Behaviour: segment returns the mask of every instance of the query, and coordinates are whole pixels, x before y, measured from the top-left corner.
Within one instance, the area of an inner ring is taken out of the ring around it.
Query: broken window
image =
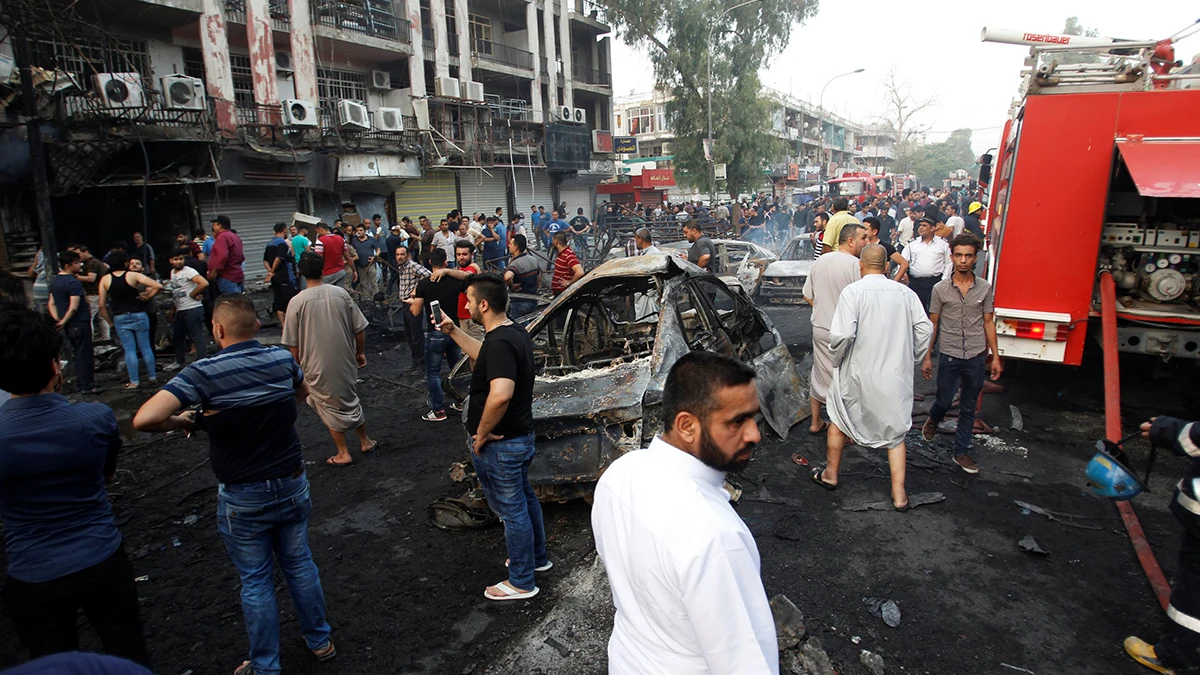
[[[92,90],[94,82],[94,75],[102,73],[122,73],[133,72],[141,74],[145,78],[149,78],[151,74],[146,41],[115,37],[107,37],[102,41],[84,36],[78,36],[67,42],[51,38],[41,38],[31,43],[33,65],[49,69],[54,68],[71,74],[83,90]]]
[[[368,93],[366,73],[325,68],[318,68],[317,73],[319,98],[323,109],[333,110],[338,100],[350,100],[366,104]]]
[[[716,317],[720,328],[728,338],[737,357],[744,361],[749,361],[777,345],[774,336],[748,301],[732,292],[727,286],[715,278],[697,278],[693,287],[705,297]]]
[[[651,355],[658,330],[657,309],[652,310],[651,318],[640,316],[644,304],[639,299],[656,293],[657,281],[653,276],[626,280],[607,286],[594,293],[581,293],[544,320],[532,337],[538,374],[561,375],[590,368],[603,368]]]
[[[236,107],[250,109],[254,108],[253,81],[250,58],[248,55],[236,54],[230,54],[230,62],[233,88]]]

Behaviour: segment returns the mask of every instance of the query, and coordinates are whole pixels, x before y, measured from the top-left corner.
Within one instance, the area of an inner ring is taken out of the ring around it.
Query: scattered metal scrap
[[[1049,553],[1040,547],[1032,535],[1027,535],[1019,541],[1018,544],[1023,551],[1044,556]]]
[[[844,506],[841,510],[848,511],[861,512],[870,510],[887,511],[895,510],[894,504],[890,499],[888,500],[861,503],[854,503]],[[945,495],[940,492],[928,492],[909,495],[909,504],[910,508],[937,503],[941,502],[945,500]]]
[[[1083,529],[1096,530],[1102,530],[1106,528],[1099,526],[1093,526],[1075,522],[1076,519],[1099,519],[1104,517],[1075,515],[1058,512],[1047,509],[1031,504],[1014,499],[1014,503],[1021,508],[1029,512],[1044,516],[1053,521],[1066,525]]]
[[[875,597],[867,597],[863,599],[863,603],[867,608],[868,612],[884,621],[884,623],[890,627],[894,628],[899,626],[901,622],[901,613],[897,604],[894,600]]]
[[[1017,406],[1009,404],[1010,410],[1012,417],[1012,421],[1010,427],[1012,430],[1023,431],[1024,424],[1022,415]]]

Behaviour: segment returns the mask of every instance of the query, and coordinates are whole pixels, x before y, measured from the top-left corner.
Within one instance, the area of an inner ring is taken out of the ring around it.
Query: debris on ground
[[[1019,546],[1023,551],[1039,555],[1048,555],[1048,552],[1040,547],[1032,535],[1027,535],[1018,542]]]
[[[861,637],[856,635],[851,637],[851,642],[856,645],[860,644],[861,642]]]
[[[860,661],[872,675],[883,675],[884,671],[884,662],[881,655],[866,650],[861,650],[859,657]]]
[[[1034,671],[1024,668],[1016,666],[1011,665],[1006,663],[999,664],[1004,667],[1031,675],[1035,675]]]
[[[1017,431],[1023,431],[1023,418],[1021,413],[1017,406],[1009,404],[1012,420],[1010,428]]]
[[[842,510],[846,511],[861,512],[870,510],[887,511],[894,510],[894,504],[890,499],[879,501],[852,503],[844,506]],[[937,503],[945,500],[945,495],[940,492],[928,492],[909,495],[909,508]]]
[[[896,602],[890,599],[874,597],[868,597],[863,599],[864,604],[872,615],[883,620],[886,625],[893,628],[898,627],[901,621],[901,612]]]
[[[804,641],[798,649],[788,651],[781,654],[781,671],[785,672],[802,673],[806,675],[835,675],[835,670],[819,639],[814,636]]]
[[[1063,513],[1050,510],[1022,501],[1014,500],[1014,503],[1023,510],[1022,514],[1034,513],[1044,516],[1053,521],[1066,525],[1083,529],[1098,530],[1107,529],[1101,526],[1093,526],[1075,522],[1076,519],[1097,519],[1102,517],[1085,516]]]
[[[779,651],[795,648],[806,635],[806,629],[804,615],[789,598],[782,594],[776,594],[769,602],[775,623]]]
[[[183,525],[188,526],[194,525],[198,520],[198,516],[195,514],[190,514],[183,519]]]

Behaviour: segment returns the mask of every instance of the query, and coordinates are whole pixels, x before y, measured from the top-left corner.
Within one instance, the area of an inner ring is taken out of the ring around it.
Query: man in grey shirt
[[[922,429],[922,437],[931,442],[937,434],[937,427],[950,407],[955,394],[961,386],[960,409],[953,449],[953,459],[966,473],[977,474],[980,470],[975,462],[967,453],[970,448],[976,413],[977,400],[984,384],[985,370],[990,369],[991,380],[998,380],[1003,370],[998,351],[994,311],[993,292],[989,282],[975,275],[974,268],[982,242],[973,234],[963,233],[951,242],[954,274],[933,286],[929,311],[935,336],[921,366],[924,379],[932,378],[932,353],[940,338],[936,400]],[[994,356],[989,365],[986,357],[989,349]]]
[[[688,253],[688,261],[710,272],[715,272],[716,258],[715,246],[711,240],[703,234],[697,221],[689,220],[683,224],[683,232],[686,239],[692,244]]]

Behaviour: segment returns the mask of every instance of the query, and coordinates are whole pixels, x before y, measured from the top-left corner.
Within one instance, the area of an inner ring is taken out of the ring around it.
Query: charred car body
[[[807,388],[785,344],[767,316],[740,291],[681,259],[663,255],[620,259],[604,263],[568,289],[527,327],[535,345],[536,376],[533,406],[538,451],[530,470],[530,480],[542,500],[560,501],[590,495],[602,472],[620,455],[646,446],[661,429],[661,398],[666,375],[679,356],[698,348],[734,357],[755,366],[763,419],[783,439],[807,409]],[[446,383],[447,393],[460,400],[466,396],[470,374],[467,360],[458,363]]]
[[[810,234],[803,234],[794,237],[785,248],[778,261],[772,262],[763,273],[756,298],[767,303],[778,301],[788,303],[803,303],[803,288],[814,261],[814,245]]]

